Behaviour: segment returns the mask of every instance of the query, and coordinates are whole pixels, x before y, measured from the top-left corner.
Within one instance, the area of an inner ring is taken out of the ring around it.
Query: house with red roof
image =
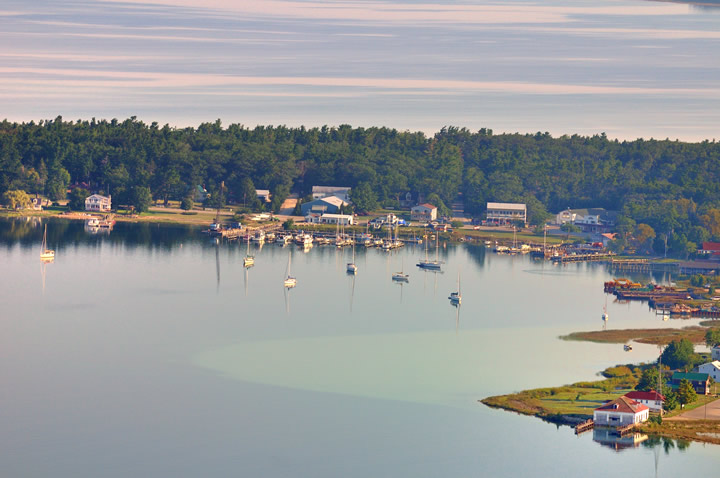
[[[626,394],[624,396],[648,407],[652,412],[661,412],[665,398],[663,395],[654,390],[649,391],[633,391]]]
[[[649,407],[624,396],[622,396],[594,410],[593,416],[593,420],[596,426],[603,426],[618,427],[645,422],[649,417]]]
[[[703,242],[701,247],[698,251],[698,253],[703,254],[715,256],[720,256],[720,243],[716,242]]]

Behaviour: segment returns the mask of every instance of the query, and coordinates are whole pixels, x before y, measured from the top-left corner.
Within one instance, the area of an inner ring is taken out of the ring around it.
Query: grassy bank
[[[705,335],[707,328],[700,326],[689,326],[691,327],[667,329],[626,329],[579,332],[575,332],[559,338],[566,340],[587,341],[601,343],[625,343],[631,341],[648,344],[661,344],[665,345],[674,340],[685,338],[696,344],[705,343]]]
[[[606,369],[603,373],[607,378],[591,382],[582,382],[556,387],[534,389],[511,394],[490,397],[480,400],[484,404],[491,407],[537,417],[550,422],[573,425],[592,417],[594,409],[633,390],[644,366],[621,365]],[[675,421],[667,419],[701,406],[718,399],[714,396],[698,396],[697,400],[681,409],[677,409],[664,415],[666,419],[659,423],[644,423],[636,429],[641,432],[671,438],[720,444],[720,426],[717,421],[703,420],[691,420]]]

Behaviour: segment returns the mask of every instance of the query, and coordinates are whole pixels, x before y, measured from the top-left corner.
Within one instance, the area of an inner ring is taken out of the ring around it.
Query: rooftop
[[[709,375],[706,373],[678,372],[674,372],[672,376],[672,380],[677,381],[685,379],[691,381],[699,381],[703,382],[709,380]]]
[[[517,210],[526,211],[526,204],[522,203],[503,203],[487,202],[487,209],[502,209]]]
[[[664,401],[665,397],[654,390],[648,391],[633,391],[626,394],[624,396],[633,400],[651,400],[658,401],[656,400]]]
[[[614,411],[624,413],[632,413],[634,414],[648,409],[647,406],[637,403],[632,399],[622,395],[621,397],[609,402],[595,410],[610,411]]]

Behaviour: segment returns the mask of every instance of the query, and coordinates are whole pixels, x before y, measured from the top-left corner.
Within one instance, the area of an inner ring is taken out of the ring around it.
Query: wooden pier
[[[614,431],[621,437],[632,432],[635,427],[635,423],[627,425],[618,427]]]
[[[677,273],[679,269],[679,262],[651,262],[647,259],[641,258],[643,259],[612,259],[609,264],[611,269],[632,272],[673,272]]]
[[[594,423],[593,419],[589,419],[585,421],[580,423],[575,426],[575,433],[579,435],[580,434],[590,430],[594,428]]]
[[[557,262],[565,263],[578,262],[603,262],[607,261],[612,258],[612,254],[588,253],[590,254],[573,254],[561,256],[554,256],[552,259]]]

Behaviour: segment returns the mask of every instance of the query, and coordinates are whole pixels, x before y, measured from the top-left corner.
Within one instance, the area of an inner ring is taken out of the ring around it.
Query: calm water
[[[720,462],[720,448],[703,444],[650,443],[618,453],[594,441],[591,433],[577,438],[569,428],[486,408],[476,400],[492,394],[594,378],[596,372],[609,364],[653,360],[657,348],[638,345],[630,355],[619,346],[563,342],[557,336],[571,331],[600,328],[604,299],[601,282],[610,275],[599,266],[556,267],[532,262],[529,258],[497,256],[480,247],[441,245],[440,254],[447,263],[443,274],[420,272],[414,265],[425,249],[411,246],[392,254],[359,248],[356,252],[359,272],[354,279],[344,273],[351,251],[319,246],[306,253],[294,247],[255,246],[256,266],[247,271],[241,266],[246,247],[231,243],[216,245],[192,228],[118,224],[110,236],[89,236],[80,223],[49,221],[48,236],[58,258],[44,268],[37,257],[43,230],[39,222],[0,222],[0,263],[2,267],[0,338],[0,424],[0,475],[9,477],[146,476],[353,476],[549,476],[561,469],[597,464],[583,471],[583,476],[607,476],[613,473],[673,477],[689,471],[711,477]],[[610,327],[678,326],[658,319],[643,304],[609,304]],[[459,311],[449,305],[446,295],[455,288],[459,270],[464,298]],[[289,255],[299,285],[288,293],[281,287]],[[392,284],[389,274],[402,268],[411,275],[409,285]]]

